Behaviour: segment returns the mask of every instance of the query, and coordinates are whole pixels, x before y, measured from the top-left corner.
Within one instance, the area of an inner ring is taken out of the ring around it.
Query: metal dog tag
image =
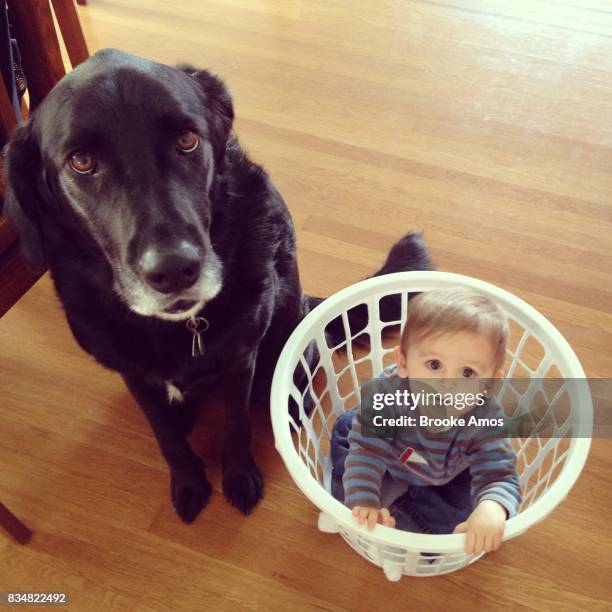
[[[204,356],[205,349],[202,335],[209,327],[209,323],[207,319],[203,317],[198,317],[196,318],[192,318],[187,321],[186,325],[193,335],[192,342],[192,357]]]

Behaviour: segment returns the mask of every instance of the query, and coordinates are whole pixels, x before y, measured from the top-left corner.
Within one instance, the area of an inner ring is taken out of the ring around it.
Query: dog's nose
[[[158,252],[151,249],[145,251],[139,262],[144,277],[147,283],[158,292],[166,294],[180,292],[193,286],[199,277],[201,269],[200,259],[197,248],[184,240],[177,246],[169,250]]]

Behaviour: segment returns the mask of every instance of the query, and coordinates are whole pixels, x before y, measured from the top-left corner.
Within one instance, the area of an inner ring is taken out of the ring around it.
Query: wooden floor
[[[163,62],[187,61],[210,68],[225,78],[234,95],[237,133],[254,158],[264,164],[287,201],[296,223],[302,284],[312,294],[327,295],[371,273],[396,239],[411,228],[421,228],[440,269],[481,277],[519,295],[544,313],[571,342],[590,377],[612,377],[612,3],[608,0],[278,0],[172,1],[91,0],[79,10],[90,49],[113,46]],[[381,571],[355,555],[338,537],[323,535],[315,527],[316,511],[296,489],[275,451],[267,414],[256,415],[254,452],[266,479],[266,497],[248,519],[226,504],[220,491],[219,443],[222,410],[212,399],[191,441],[204,458],[215,490],[207,509],[192,526],[184,526],[172,512],[166,470],[148,426],[117,376],[100,368],[75,345],[46,276],[0,321],[0,498],[36,532],[31,543],[20,548],[0,534],[0,590],[69,591],[73,610],[370,610],[451,609],[610,610],[612,606],[612,440],[595,440],[584,472],[566,501],[545,521],[472,566],[445,577],[387,582]]]

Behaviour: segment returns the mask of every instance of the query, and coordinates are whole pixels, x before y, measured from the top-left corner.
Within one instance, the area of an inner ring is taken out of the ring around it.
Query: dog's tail
[[[425,244],[421,237],[421,231],[413,231],[406,235],[393,245],[384,263],[370,278],[403,271],[414,271],[433,270],[434,266],[430,258]],[[348,313],[349,326],[353,344],[365,344],[370,341],[366,334],[354,336],[367,327],[368,319],[367,305],[363,304],[351,309]],[[391,295],[380,301],[380,316],[383,321],[396,321],[400,319],[401,303],[400,295]],[[326,326],[325,333],[328,344],[333,347],[338,346],[347,340],[342,319],[338,316]],[[311,394],[305,392],[307,381],[307,375],[302,365],[298,364],[294,372],[294,382],[296,386],[304,396],[304,410],[306,414],[310,414],[314,407],[314,400]],[[319,353],[315,341],[307,347],[304,357],[312,372],[319,359]],[[326,299],[324,298],[304,295],[305,314],[314,309]],[[298,405],[290,397],[289,406],[289,412],[296,423],[300,422]],[[408,293],[409,300],[413,294]]]
[[[377,277],[387,274],[404,271],[416,271],[433,270],[434,266],[421,235],[421,231],[414,231],[407,234],[393,245],[383,265],[372,275],[368,278]],[[401,298],[398,294],[380,301],[380,313],[382,321],[395,321],[400,319]],[[368,314],[366,305],[361,305],[350,310],[348,316],[351,335],[355,335],[367,326],[368,320]],[[336,346],[345,340],[345,332],[341,317],[337,317],[328,324],[325,331],[331,346]],[[326,298],[307,296],[308,311],[312,310],[322,303]]]

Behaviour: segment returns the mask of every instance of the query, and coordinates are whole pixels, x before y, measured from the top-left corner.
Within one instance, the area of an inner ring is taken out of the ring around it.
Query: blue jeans
[[[407,531],[431,534],[450,534],[458,523],[466,521],[472,511],[470,488],[471,477],[467,468],[445,485],[438,486],[426,485],[410,485],[407,490],[390,505],[389,510],[396,521],[396,528]],[[342,480],[344,472],[344,465],[349,449],[348,436],[351,429],[353,416],[358,407],[345,413],[337,419],[332,432],[330,455],[332,466],[331,493],[339,501],[344,501],[344,492]]]

